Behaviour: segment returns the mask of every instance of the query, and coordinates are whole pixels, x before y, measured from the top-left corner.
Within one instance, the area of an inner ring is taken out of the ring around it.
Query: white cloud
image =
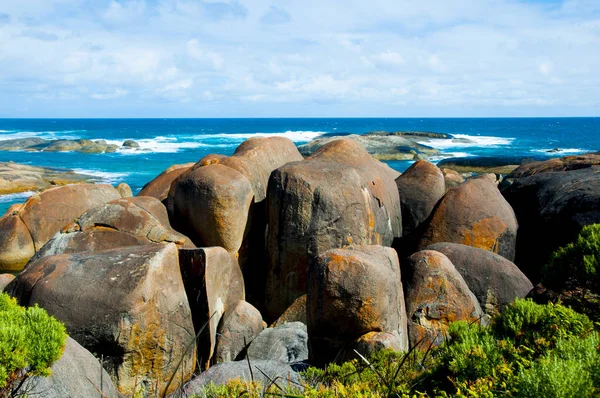
[[[425,109],[433,114],[457,116],[456,109],[476,115],[493,109],[498,115],[519,113],[551,116],[559,112],[577,114],[600,114],[598,102],[600,53],[600,7],[596,0],[568,0],[550,3],[509,0],[436,0],[398,3],[391,0],[306,0],[302,2],[262,0],[113,0],[95,3],[85,0],[29,0],[25,2],[5,2],[0,17],[0,117],[17,114],[26,107],[29,116],[75,116],[91,107],[99,116],[112,115],[113,106],[98,104],[97,99],[113,99],[133,117],[152,106],[170,113],[169,103],[180,103],[177,112],[197,116],[195,102],[212,103],[227,116],[252,116],[260,104],[271,116],[286,115],[374,115],[407,116],[419,114]]]
[[[90,98],[98,100],[102,100],[115,99],[126,96],[128,93],[128,91],[123,89],[117,88],[110,92],[99,93],[95,93],[90,95]]]

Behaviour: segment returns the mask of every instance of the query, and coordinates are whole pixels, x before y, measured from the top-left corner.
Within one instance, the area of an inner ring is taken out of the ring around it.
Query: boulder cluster
[[[442,342],[450,322],[461,320],[484,323],[512,300],[527,295],[543,258],[540,253],[562,243],[557,228],[575,233],[582,225],[599,221],[600,169],[594,166],[554,169],[543,164],[516,171],[503,184],[504,194],[499,190],[494,174],[464,180],[421,159],[401,175],[373,157],[353,139],[330,140],[305,159],[289,139],[273,137],[248,139],[231,156],[209,155],[194,164],[174,166],[147,184],[135,198],[108,185],[79,184],[49,189],[10,209],[0,220],[0,271],[20,272],[16,278],[0,274],[0,287],[27,306],[38,304],[64,323],[72,339],[66,350],[83,362],[85,349],[98,358],[108,377],[96,383],[106,396],[160,396],[181,391],[198,393],[207,382],[222,383],[233,377],[280,378],[289,383],[299,382],[295,370],[302,364],[320,365],[387,348],[405,351],[414,346],[424,349]],[[73,382],[49,381],[57,396],[82,387]],[[92,371],[81,365],[81,378]]]

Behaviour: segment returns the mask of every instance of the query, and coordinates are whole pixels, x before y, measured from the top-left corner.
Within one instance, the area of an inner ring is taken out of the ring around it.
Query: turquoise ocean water
[[[269,136],[274,135],[285,136],[300,144],[327,133],[358,134],[376,130],[395,131],[427,131],[450,134],[459,138],[469,138],[470,143],[452,144],[445,140],[434,140],[428,144],[439,149],[447,156],[548,156],[547,150],[557,148],[562,150],[550,156],[562,156],[600,150],[600,118],[401,118],[342,118],[308,119],[279,118],[275,119],[13,119],[0,119],[0,140],[30,137],[62,139],[101,139],[120,145],[127,139],[137,140],[144,151],[121,150],[111,154],[83,154],[71,152],[0,152],[0,161],[11,161],[32,165],[68,168],[96,176],[99,180],[111,183],[127,182],[136,193],[146,183],[172,164],[196,161],[209,153],[232,154],[236,147],[247,138],[258,135]],[[30,193],[0,196],[0,216],[13,203],[23,202]],[[412,162],[388,162],[395,170],[404,171]]]

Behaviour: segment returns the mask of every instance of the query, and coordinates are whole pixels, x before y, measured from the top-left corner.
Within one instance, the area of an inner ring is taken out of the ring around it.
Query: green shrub
[[[543,283],[548,286],[558,290],[565,287],[566,281],[573,280],[580,286],[595,288],[600,287],[600,224],[593,224],[584,227],[581,231],[576,241],[565,246],[559,249],[552,255],[548,264],[545,268],[543,274]]]
[[[0,397],[10,396],[23,380],[31,376],[48,376],[53,362],[60,358],[65,346],[67,335],[63,324],[49,315],[42,309],[38,307],[24,308],[19,306],[16,301],[4,293],[0,293]]]
[[[235,397],[242,393],[250,397],[268,396],[345,397],[381,398],[388,397],[495,397],[499,396],[518,397],[600,397],[600,337],[587,317],[559,304],[539,305],[529,300],[516,300],[492,320],[491,326],[486,328],[476,324],[457,322],[450,325],[448,334],[449,339],[441,346],[430,351],[413,351],[406,353],[382,350],[367,360],[356,359],[339,364],[330,364],[323,369],[310,368],[303,373],[305,383],[303,391],[287,392],[272,389],[265,395],[259,386],[235,382],[227,386],[207,389],[206,397]]]

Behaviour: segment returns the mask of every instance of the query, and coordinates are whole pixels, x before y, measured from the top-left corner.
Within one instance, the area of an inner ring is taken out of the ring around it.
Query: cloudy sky
[[[224,117],[397,116],[600,116],[600,0],[169,0],[0,0],[0,117]]]

